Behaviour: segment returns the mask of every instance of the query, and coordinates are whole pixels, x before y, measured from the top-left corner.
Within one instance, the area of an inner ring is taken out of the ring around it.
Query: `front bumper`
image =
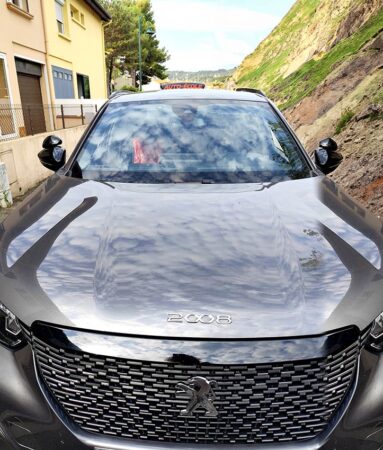
[[[75,429],[56,414],[43,392],[35,371],[32,352],[29,346],[17,351],[12,352],[0,346],[0,450],[18,449],[45,450],[61,449],[76,450],[178,450],[221,449],[231,447],[226,445],[198,445],[138,442],[98,436]],[[331,431],[317,439],[298,443],[232,446],[236,449],[292,450],[312,450],[316,449],[329,450],[348,450],[352,449],[373,450],[383,449],[383,355],[379,355],[363,350],[360,357],[359,371],[353,395],[343,415]]]

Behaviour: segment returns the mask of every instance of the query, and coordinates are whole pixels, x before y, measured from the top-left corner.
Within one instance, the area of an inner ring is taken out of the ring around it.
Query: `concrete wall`
[[[37,155],[42,148],[42,143],[45,137],[52,133],[48,132],[0,143],[0,161],[5,163],[13,197],[22,195],[52,174],[52,172],[42,166],[38,159]],[[61,138],[63,142],[62,146],[67,150],[67,159],[72,152],[75,146],[85,130],[87,126],[81,126],[57,131],[54,133]]]
[[[12,201],[12,195],[11,195],[9,183],[5,164],[1,162],[0,163],[0,208],[7,208],[11,206],[13,202]]]

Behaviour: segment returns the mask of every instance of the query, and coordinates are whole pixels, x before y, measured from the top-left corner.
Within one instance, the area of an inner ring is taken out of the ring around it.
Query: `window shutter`
[[[56,16],[57,20],[62,23],[64,22],[63,17],[63,5],[60,0],[56,0],[55,2]]]

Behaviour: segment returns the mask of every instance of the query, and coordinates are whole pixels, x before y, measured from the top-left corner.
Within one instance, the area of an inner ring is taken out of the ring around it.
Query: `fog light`
[[[382,312],[375,320],[372,327],[367,345],[372,349],[376,351],[383,351],[383,314]]]
[[[21,328],[17,319],[15,315],[10,311],[2,304],[0,302],[0,344],[2,344],[9,348],[13,349],[22,345],[26,342],[25,341]]]

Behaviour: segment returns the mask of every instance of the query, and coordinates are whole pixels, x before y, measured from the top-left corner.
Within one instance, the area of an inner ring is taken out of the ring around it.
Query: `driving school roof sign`
[[[189,82],[178,82],[174,83],[163,83],[160,85],[162,90],[177,89],[203,89],[205,88],[205,84],[203,83]]]

